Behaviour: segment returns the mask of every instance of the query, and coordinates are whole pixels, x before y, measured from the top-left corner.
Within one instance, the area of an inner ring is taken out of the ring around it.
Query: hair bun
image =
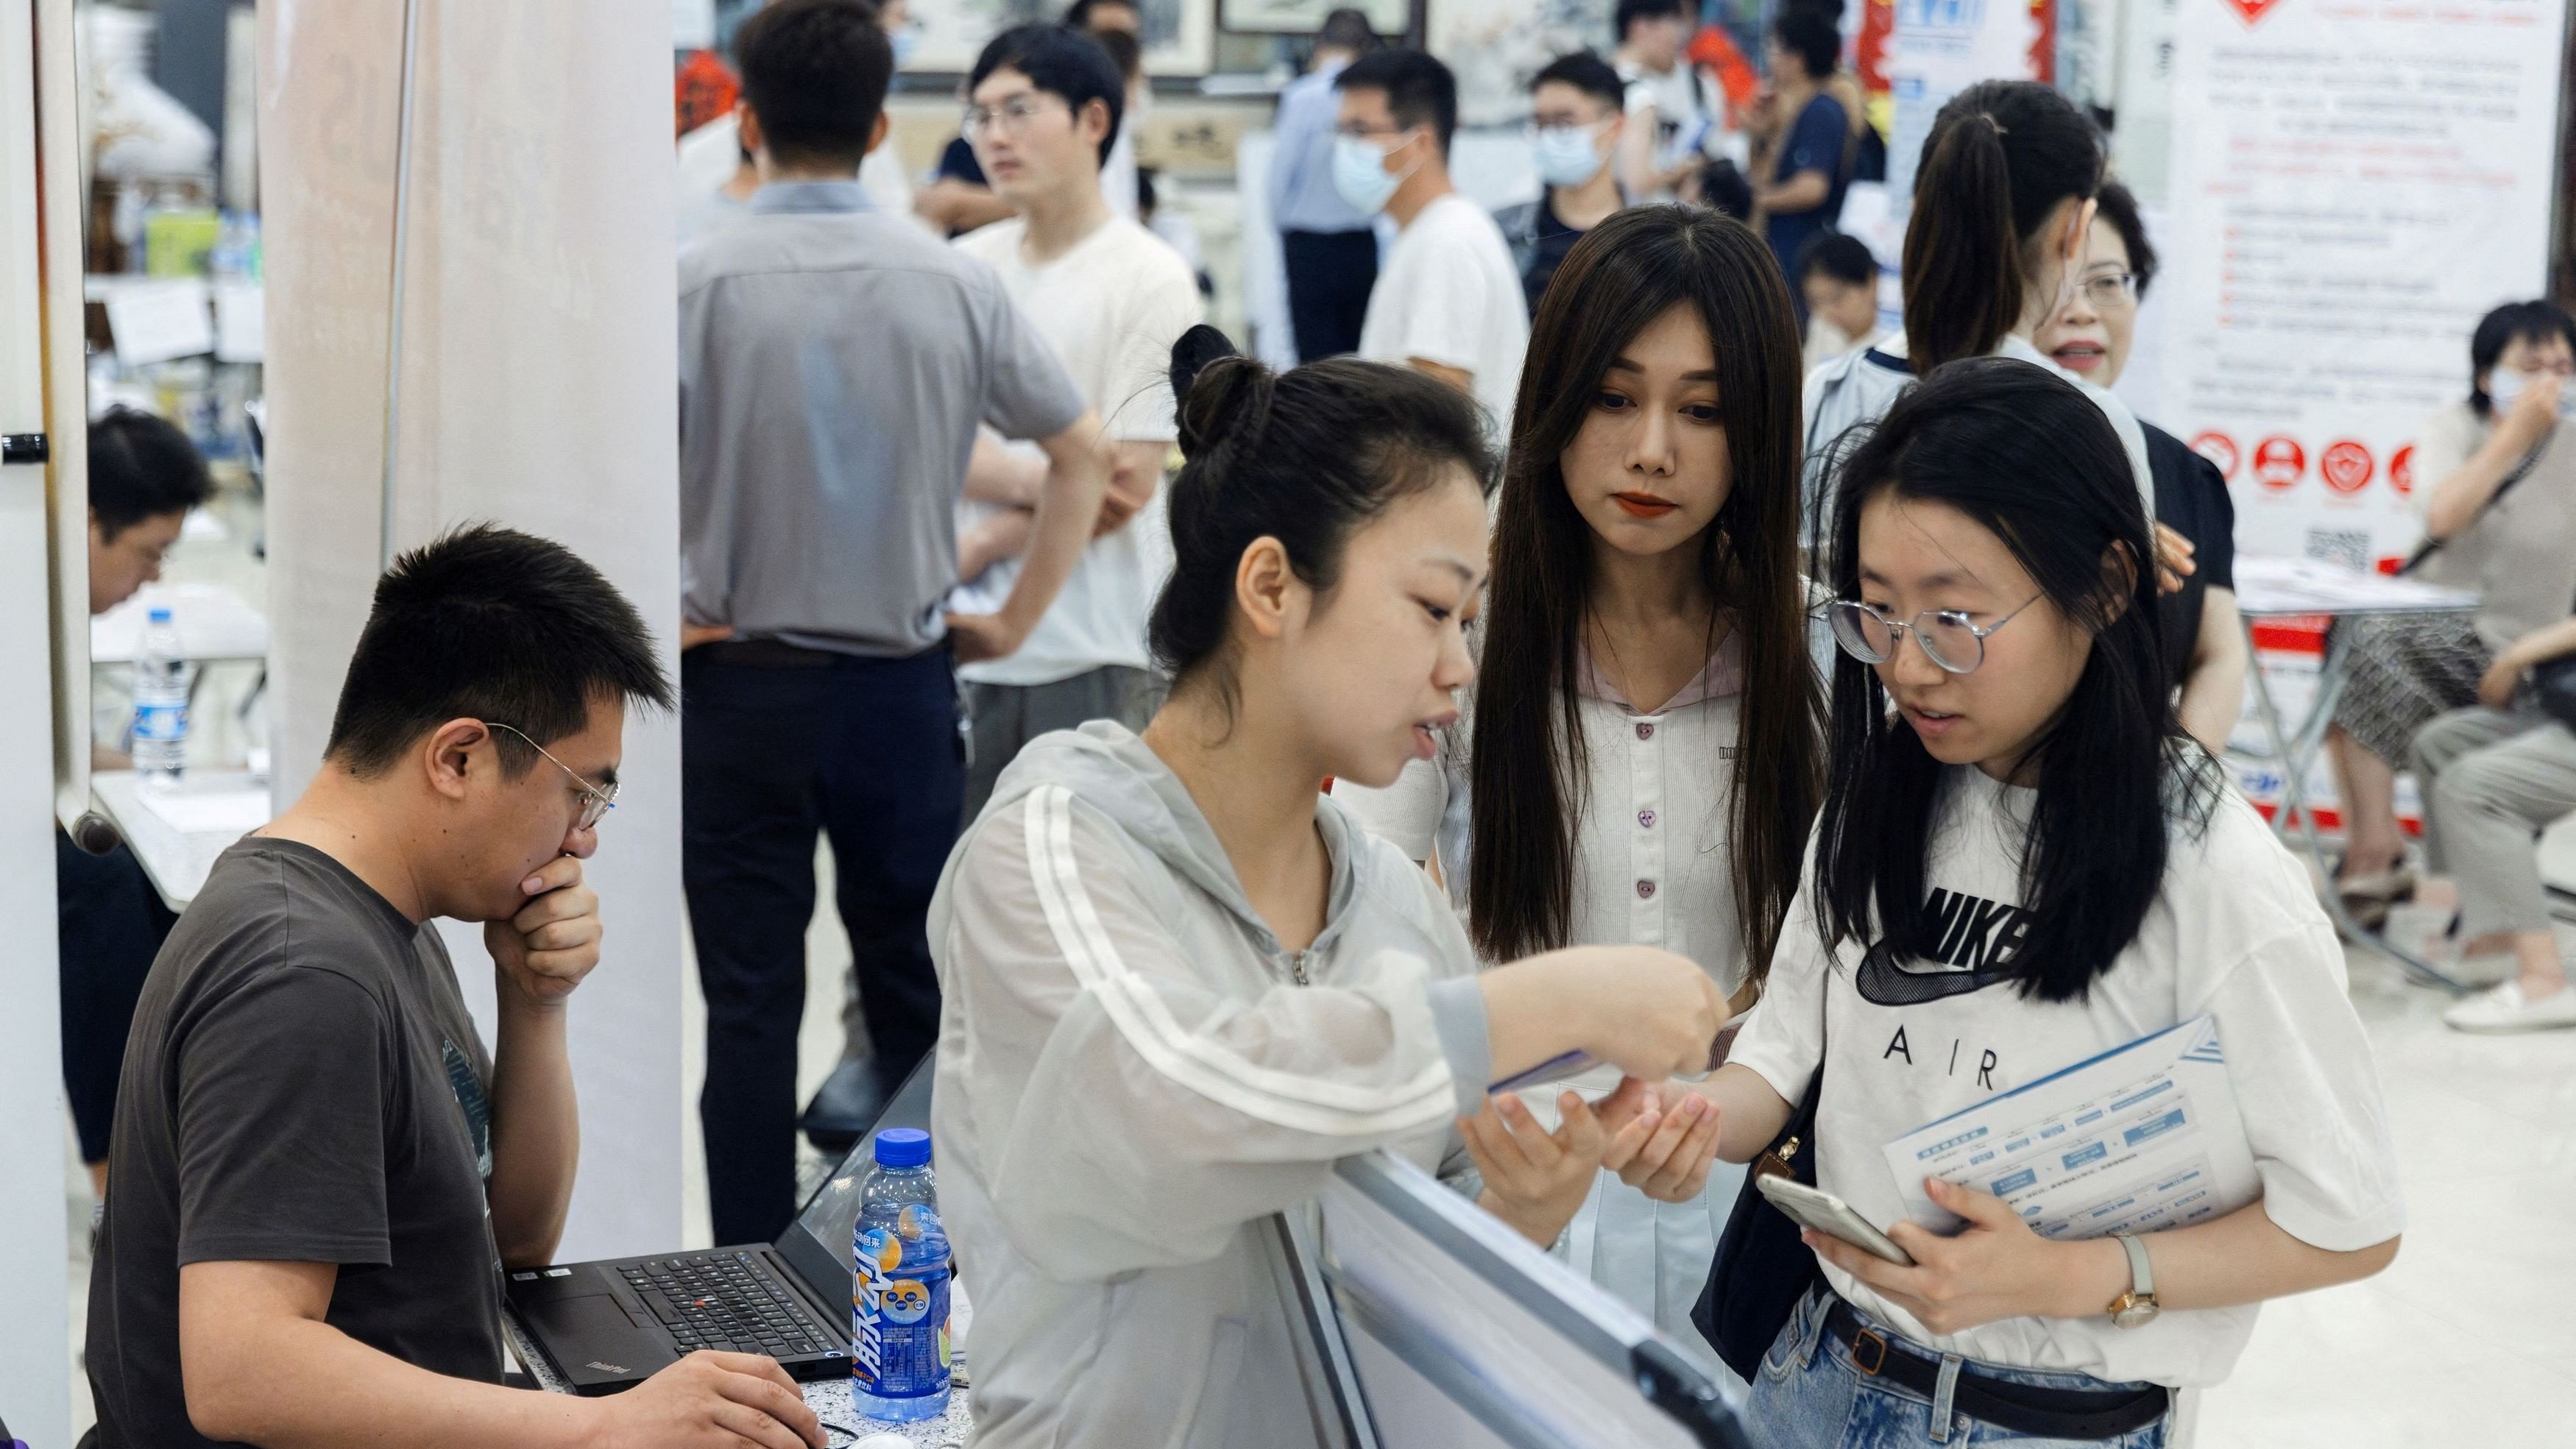
[[[1268,411],[1273,374],[1258,361],[1244,356],[1221,330],[1203,323],[1192,326],[1173,345],[1169,374],[1176,402],[1178,440],[1185,458],[1195,459],[1231,437],[1256,435]]]

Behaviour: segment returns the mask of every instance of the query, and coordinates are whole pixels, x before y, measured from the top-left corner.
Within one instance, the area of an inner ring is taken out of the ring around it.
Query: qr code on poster
[[[2357,570],[2367,570],[2372,566],[2371,535],[2368,530],[2334,530],[2310,529],[2306,536],[2305,555],[2312,559],[2339,564]]]

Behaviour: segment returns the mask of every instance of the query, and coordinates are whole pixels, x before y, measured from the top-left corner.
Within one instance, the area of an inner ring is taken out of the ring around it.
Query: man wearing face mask
[[[1456,118],[1456,81],[1446,65],[1419,49],[1387,49],[1362,58],[1335,78],[1341,94],[1333,166],[1335,188],[1362,214],[1388,213],[1400,229],[1383,263],[1363,324],[1358,355],[1365,359],[1410,366],[1469,392],[1488,413],[1498,439],[1507,437],[1528,331],[1526,303],[1510,251],[1492,217],[1453,186],[1446,161]]]
[[[1331,177],[1338,99],[1333,85],[1342,71],[1378,45],[1364,14],[1344,7],[1329,14],[1317,36],[1309,71],[1283,88],[1279,97],[1267,183],[1272,222],[1279,228],[1290,324],[1300,362],[1354,352],[1378,268],[1377,242],[1368,217],[1343,200]]]
[[[1527,306],[1533,316],[1558,265],[1582,236],[1624,205],[1611,162],[1625,130],[1624,85],[1614,68],[1588,49],[1560,57],[1538,72],[1532,82],[1532,139],[1538,173],[1546,188],[1539,200],[1502,211],[1497,217],[1520,270]]]

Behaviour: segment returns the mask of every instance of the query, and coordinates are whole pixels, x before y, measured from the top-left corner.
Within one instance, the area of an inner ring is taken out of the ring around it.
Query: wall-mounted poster
[[[1348,5],[1366,15],[1373,30],[1382,37],[1400,37],[1409,22],[1409,0],[1223,0],[1222,21],[1228,31],[1291,34],[1314,34],[1333,10]]]
[[[1459,120],[1462,125],[1496,125],[1520,119],[1528,113],[1528,79],[1560,54],[1587,47],[1606,54],[1611,47],[1612,0],[1430,0],[1427,30],[1430,50],[1454,70],[1459,89]]]
[[[913,22],[921,28],[921,41],[904,69],[911,73],[962,73],[971,71],[975,60],[992,37],[1015,24],[1060,19],[1070,0],[917,0],[912,9]],[[1139,0],[1145,25],[1145,63],[1148,74],[1186,76],[1206,75],[1213,62],[1215,0]]]

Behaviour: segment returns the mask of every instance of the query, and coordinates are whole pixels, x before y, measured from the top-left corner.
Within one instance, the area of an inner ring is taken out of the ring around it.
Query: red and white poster
[[[2165,272],[2155,284],[2166,311],[2158,419],[2220,464],[2235,498],[2239,551],[2331,557],[2361,566],[2406,554],[2421,530],[2409,501],[2412,441],[2427,415],[2467,395],[2469,333],[2490,307],[2544,293],[2566,0],[2177,0]]]

